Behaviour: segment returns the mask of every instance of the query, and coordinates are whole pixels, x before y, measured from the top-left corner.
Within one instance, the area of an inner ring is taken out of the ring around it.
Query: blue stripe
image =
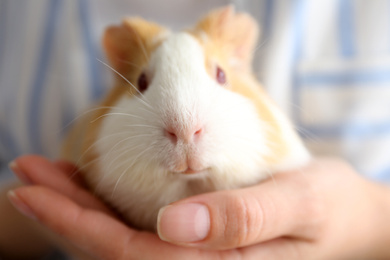
[[[5,51],[10,47],[20,51],[21,45],[12,41],[15,35],[9,30],[12,23],[9,19],[14,17],[16,22],[24,22],[20,16],[24,17],[25,13],[22,8],[21,12],[20,10],[22,2],[13,2],[4,0],[0,2],[0,77],[2,77],[0,83],[0,91],[1,95],[0,98],[2,113],[0,120],[0,142],[1,148],[0,155],[2,160],[9,160],[14,158],[19,155],[21,151],[20,145],[17,141],[15,135],[12,134],[11,127],[6,123],[11,123],[12,119],[15,119],[12,114],[15,104],[15,98],[17,97],[17,93],[18,88],[16,86],[12,87],[12,82],[15,81],[12,75],[5,75],[18,63],[13,63],[6,59]],[[19,10],[19,14],[16,16],[8,15],[14,10]],[[20,26],[11,26],[15,29],[20,30]],[[10,39],[14,46],[8,46]]]
[[[102,86],[103,82],[97,61],[97,58],[99,58],[96,46],[94,45],[94,41],[92,35],[92,26],[90,26],[90,20],[88,4],[86,0],[79,0],[80,17],[82,29],[82,35],[84,44],[84,48],[87,53],[88,64],[89,74],[89,78],[91,83],[90,87],[90,91],[92,100],[97,100],[95,99],[100,98],[103,93],[103,88]]]
[[[5,60],[3,58],[4,56],[5,42],[6,36],[7,15],[6,17],[7,4],[8,2],[5,0],[4,1],[0,1],[0,61],[1,62]],[[2,67],[0,63],[0,68]]]
[[[390,182],[390,167],[388,168],[386,168],[376,173],[372,176],[375,180],[382,182]]]
[[[270,36],[272,24],[272,19],[274,16],[274,0],[266,0],[265,5],[265,12],[263,13],[264,17],[263,19],[262,34],[262,38],[266,40]]]
[[[0,124],[0,142],[5,148],[4,155],[2,156],[9,156],[9,158],[0,158],[8,160],[16,157],[21,154],[18,148],[18,146],[15,140],[11,134]]]
[[[339,11],[338,15],[339,29],[340,51],[341,56],[346,58],[350,58],[356,55],[355,36],[354,20],[353,9],[353,0],[339,0]]]
[[[8,37],[7,26],[8,22],[7,21],[7,14],[6,16],[8,9],[8,1],[4,0],[6,1],[0,1],[0,77],[1,77],[5,70],[3,68],[5,67],[7,62],[6,62],[4,57],[6,45],[6,38]],[[2,96],[0,96],[0,102],[3,104],[7,103],[8,98],[8,94],[10,90],[6,88],[8,86],[1,86],[0,93],[2,92]],[[0,84],[2,83],[2,79],[6,78],[5,77],[0,79]],[[3,106],[4,110],[6,106]]]
[[[30,109],[29,113],[28,124],[30,128],[29,131],[29,138],[31,142],[33,151],[35,153],[43,153],[42,136],[41,128],[42,122],[42,117],[44,86],[47,77],[47,73],[54,45],[54,38],[57,27],[58,17],[60,10],[60,6],[61,0],[49,0],[50,4],[47,13],[44,31],[43,40],[39,54],[39,59],[36,73],[32,84],[31,91]]]
[[[339,87],[349,87],[351,86],[356,87],[363,84],[372,83],[381,83],[390,82],[390,68],[384,69],[374,69],[358,71],[345,71],[330,73],[311,73],[304,75],[300,76],[298,80],[301,85],[320,86],[326,85],[326,87],[330,86]],[[375,86],[374,84],[369,86]]]
[[[306,5],[305,0],[296,0],[294,3],[293,18],[292,22],[293,26],[292,31],[293,38],[292,41],[292,63],[290,67],[292,68],[292,101],[294,105],[292,113],[292,118],[297,126],[300,127],[301,124],[300,119],[300,110],[297,108],[300,107],[301,102],[300,95],[300,84],[298,70],[298,65],[303,55],[303,44],[304,26],[305,22],[304,20],[304,16],[306,9]]]
[[[267,46],[269,45],[268,42],[272,37],[272,25],[274,14],[275,16],[274,9],[274,4],[273,0],[266,0],[261,2],[265,3],[259,13],[259,19],[262,19],[260,24],[261,28],[260,38],[257,44],[258,44],[254,50],[255,57],[253,60],[253,67],[255,71],[264,71],[265,67],[264,62],[260,62],[265,58]],[[262,80],[262,72],[260,76],[259,74],[259,79]]]
[[[343,140],[352,139],[356,139],[376,137],[383,136],[390,136],[390,120],[389,122],[377,123],[348,123],[344,125],[328,126],[313,126],[307,125],[303,128],[309,133],[306,136],[304,133],[304,137],[310,138],[312,136],[323,138],[342,138]]]

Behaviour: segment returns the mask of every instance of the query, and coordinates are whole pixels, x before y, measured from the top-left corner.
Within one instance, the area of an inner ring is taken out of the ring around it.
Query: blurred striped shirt
[[[232,2],[241,10],[247,11],[256,17],[262,26],[262,34],[256,53],[255,65],[257,75],[263,82],[270,94],[292,119],[310,150],[316,155],[335,155],[346,159],[361,173],[377,180],[390,183],[390,0],[324,0],[320,1],[298,0],[176,1],[156,1],[117,0],[113,1],[95,0],[0,0],[0,165],[3,179],[7,176],[7,163],[18,155],[29,153],[38,153],[54,158],[58,155],[61,139],[68,129],[67,125],[100,97],[110,86],[110,71],[96,59],[105,60],[99,41],[106,25],[119,22],[123,16],[138,15],[176,28],[183,28],[195,22],[198,17],[209,9]]]

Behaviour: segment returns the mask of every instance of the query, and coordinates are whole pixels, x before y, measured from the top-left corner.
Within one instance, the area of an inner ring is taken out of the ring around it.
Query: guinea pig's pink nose
[[[165,130],[165,135],[170,139],[172,143],[176,144],[179,140],[184,142],[185,143],[190,143],[194,141],[198,138],[203,134],[203,128],[195,128],[195,130],[191,129],[185,130],[180,129],[180,130],[173,128],[168,128],[166,129]]]

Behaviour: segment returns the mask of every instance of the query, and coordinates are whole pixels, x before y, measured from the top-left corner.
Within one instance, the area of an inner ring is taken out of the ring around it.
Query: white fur
[[[193,37],[185,33],[172,34],[152,53],[147,73],[151,81],[148,89],[143,96],[133,97],[122,97],[115,106],[114,112],[120,111],[129,115],[112,115],[105,118],[96,145],[99,156],[98,165],[99,172],[90,173],[89,178],[95,182],[98,193],[102,195],[112,204],[119,209],[132,224],[143,229],[154,229],[158,211],[162,206],[182,198],[203,192],[241,187],[256,183],[271,173],[263,158],[270,152],[264,139],[267,124],[261,121],[253,104],[247,99],[219,85],[206,71],[204,54],[201,46]],[[164,133],[165,129],[172,127],[183,130],[203,128],[202,136],[195,142],[188,143],[179,141],[175,145]],[[186,161],[187,156],[194,160],[194,167],[203,172],[190,175],[178,173],[179,165]],[[300,157],[305,152],[304,148],[297,148],[299,153],[296,157]],[[298,144],[296,137],[292,135],[292,139]]]

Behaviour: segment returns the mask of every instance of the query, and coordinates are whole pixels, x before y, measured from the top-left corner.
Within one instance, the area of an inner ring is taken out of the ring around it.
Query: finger
[[[78,170],[77,166],[70,162],[63,160],[60,159],[53,162],[53,164],[57,167],[64,173],[68,176],[70,177],[74,175],[74,174],[78,172]]]
[[[116,252],[120,249],[121,245],[120,241],[126,241],[132,234],[131,232],[124,234],[123,229],[127,230],[120,222],[114,221],[102,213],[82,208],[67,198],[45,187],[37,186],[30,186],[28,187],[20,188],[13,191],[9,196],[12,203],[23,213],[29,217],[36,219],[46,225],[55,232],[64,237],[88,252],[92,252],[97,250],[97,254],[103,256],[110,255],[115,256]],[[98,245],[108,243],[106,248],[102,251]],[[103,259],[120,259],[115,257],[111,258],[107,257]],[[107,252],[108,248],[112,248],[112,252]],[[107,223],[105,226],[99,223]],[[89,237],[95,237],[91,241]],[[115,233],[115,237],[111,236]]]
[[[62,160],[57,160],[53,162],[56,167],[58,168],[71,179],[75,182],[81,186],[85,187],[87,186],[77,166],[74,164],[68,161]]]
[[[312,259],[320,259],[317,251],[316,257],[313,257],[313,251],[317,250],[315,246],[307,241],[297,239],[285,238],[278,238],[263,243],[252,246],[241,248],[242,259],[259,259],[280,260],[289,259],[289,260]],[[325,259],[327,258],[320,258]]]
[[[178,247],[160,240],[155,234],[144,232],[140,232],[130,229],[125,225],[117,220],[103,213],[97,211],[85,209],[81,207],[62,195],[44,187],[36,186],[30,186],[14,190],[9,196],[14,205],[25,214],[36,219],[66,239],[85,251],[100,259],[168,259],[172,260],[177,259],[228,259],[227,257],[237,258],[240,254],[238,250],[233,250],[221,252],[213,251],[206,251],[190,248]]]
[[[172,204],[160,210],[158,221],[158,233],[161,239],[177,244],[203,248],[222,249],[236,248],[255,244],[283,236],[292,236],[310,239],[314,235],[319,222],[322,218],[320,204],[306,181],[305,175],[298,173],[288,173],[275,176],[273,180],[269,180],[257,186],[238,190],[217,192],[195,196]]]
[[[55,185],[69,178],[67,174],[62,167],[58,167],[53,163],[44,157],[36,155],[27,155],[19,157],[10,163],[10,167],[17,176],[24,182],[28,184],[34,184]],[[68,165],[66,170],[69,170]]]
[[[11,168],[19,178],[20,176],[22,180],[28,180],[28,183],[42,185],[53,189],[69,197],[81,205],[103,211],[110,214],[113,214],[110,209],[91,194],[69,178],[68,175],[54,164],[45,158],[40,156],[31,155],[29,156],[23,156],[15,160],[12,164]]]

